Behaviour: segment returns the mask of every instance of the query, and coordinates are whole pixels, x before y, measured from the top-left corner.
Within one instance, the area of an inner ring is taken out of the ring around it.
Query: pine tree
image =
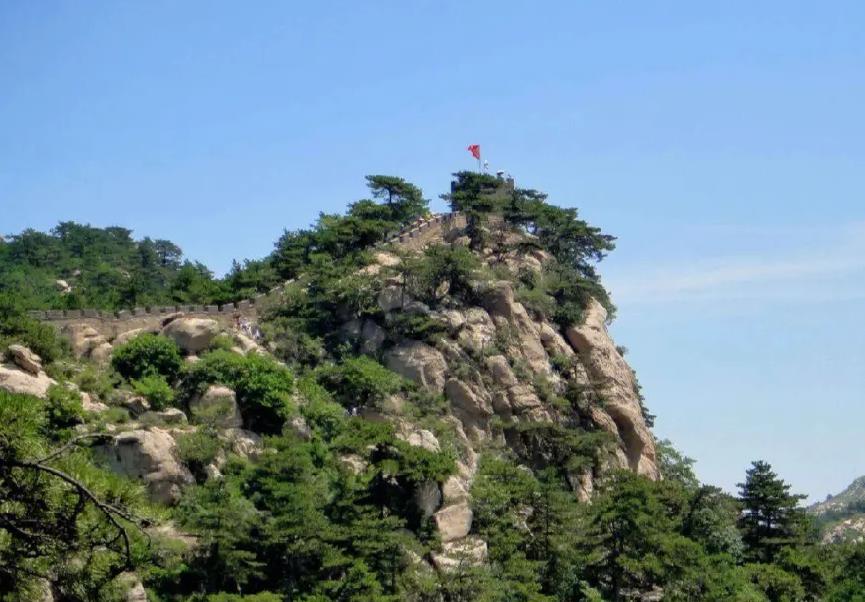
[[[740,490],[739,499],[742,505],[742,512],[739,522],[748,556],[753,560],[764,562],[772,562],[779,549],[795,542],[801,533],[805,512],[797,506],[805,496],[790,493],[790,485],[778,477],[769,464],[762,461],[755,461],[746,472],[745,482],[737,485]]]

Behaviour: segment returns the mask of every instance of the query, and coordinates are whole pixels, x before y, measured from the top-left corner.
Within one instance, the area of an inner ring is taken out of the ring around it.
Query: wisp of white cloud
[[[823,246],[809,251],[797,250],[786,255],[735,256],[711,258],[684,264],[630,266],[613,274],[605,282],[613,293],[615,302],[620,305],[701,300],[770,298],[774,300],[788,299],[792,301],[861,298],[865,297],[865,278],[861,278],[865,270],[865,223],[856,222],[839,227]]]

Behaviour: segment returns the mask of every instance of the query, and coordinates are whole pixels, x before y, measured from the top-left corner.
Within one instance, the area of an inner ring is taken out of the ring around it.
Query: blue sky
[[[492,166],[514,172],[519,185],[546,190],[554,203],[579,206],[583,216],[619,237],[619,247],[601,267],[620,309],[612,332],[627,347],[657,421],[656,431],[697,459],[701,478],[732,489],[751,459],[765,458],[798,490],[819,498],[864,473],[865,285],[865,77],[865,4],[858,2],[486,2],[3,2],[0,13],[0,233],[49,228],[61,219],[131,227],[138,234],[168,238],[221,273],[236,258],[264,256],[282,231],[310,224],[320,210],[337,211],[362,196],[365,173],[397,174],[418,183],[433,200],[448,187],[450,172],[473,167],[465,145],[479,142]]]

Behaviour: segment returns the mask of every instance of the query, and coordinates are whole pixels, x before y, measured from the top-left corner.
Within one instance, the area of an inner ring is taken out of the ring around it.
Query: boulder
[[[150,410],[150,403],[146,398],[140,395],[128,394],[123,394],[119,401],[120,405],[128,410],[132,416],[137,416],[142,415]]]
[[[247,355],[251,353],[264,354],[265,352],[263,348],[253,339],[242,333],[234,333],[233,337],[242,355]]]
[[[179,501],[182,487],[193,484],[194,479],[189,471],[178,460],[176,442],[166,430],[155,427],[147,430],[140,429],[124,432],[115,436],[110,443],[96,448],[107,460],[109,467],[117,473],[142,480],[146,484],[149,494],[154,501],[165,504],[173,504]]]
[[[441,352],[427,344],[417,341],[406,341],[387,351],[384,358],[386,366],[390,369],[433,392],[439,393],[444,389],[447,365]]]
[[[412,432],[406,437],[406,441],[411,445],[419,447],[431,452],[440,452],[440,445],[438,440],[431,431],[424,429],[419,429],[419,430]]]
[[[486,358],[485,363],[487,368],[497,384],[507,387],[517,384],[517,380],[513,372],[507,359],[502,355],[494,355]]]
[[[191,354],[195,354],[209,347],[211,343],[220,331],[219,323],[215,320],[206,318],[195,318],[183,317],[172,320],[162,329],[161,334],[175,341],[184,352]]]
[[[126,593],[124,602],[148,602],[148,597],[145,589],[142,583],[138,580]]]
[[[94,401],[90,395],[86,393],[81,393],[82,407],[86,412],[97,413],[101,413],[108,410],[110,406],[98,401]]]
[[[34,602],[55,602],[55,598],[51,582],[45,578],[38,578],[33,587],[32,593]]]
[[[488,550],[486,542],[478,536],[470,536],[460,541],[448,542],[443,543],[441,552],[432,552],[431,557],[434,567],[441,572],[445,573],[485,564],[488,557]]]
[[[448,505],[452,505],[467,501],[469,496],[465,481],[457,475],[450,475],[445,481],[442,487],[443,502]]]
[[[451,378],[445,383],[445,393],[454,408],[471,417],[488,417],[493,415],[491,403],[483,394],[476,391],[465,382],[457,379]]]
[[[442,494],[438,484],[434,481],[423,481],[415,490],[413,495],[414,503],[424,518],[431,517],[440,506],[442,501]]]
[[[473,514],[467,503],[464,502],[448,506],[440,510],[433,515],[435,522],[443,542],[449,542],[466,537],[471,529]]]
[[[465,310],[465,322],[459,333],[458,338],[460,345],[464,348],[477,353],[481,353],[491,345],[495,337],[496,327],[490,316],[484,309],[476,307],[472,307]]]
[[[381,403],[380,408],[383,413],[387,415],[399,415],[404,413],[406,401],[403,395],[397,394],[393,394],[387,396]]]
[[[69,339],[72,347],[73,353],[77,358],[90,357],[91,351],[104,344],[108,343],[106,337],[99,333],[94,327],[87,324],[73,323],[65,326],[62,331],[65,336]]]
[[[420,314],[427,315],[431,314],[431,310],[429,306],[425,303],[418,301],[415,300],[411,301],[407,301],[403,308],[403,311],[408,314]]]
[[[399,264],[401,260],[396,256],[389,253],[379,251],[373,254],[373,262],[360,270],[359,273],[372,276],[379,274],[384,267],[391,267]]]
[[[138,328],[130,330],[120,333],[113,341],[113,345],[118,346],[126,343],[145,332],[145,328]]]
[[[644,419],[634,373],[616,348],[606,329],[607,312],[600,303],[593,299],[584,313],[585,319],[584,324],[567,327],[565,335],[580,357],[604,402],[603,410],[611,420],[602,426],[620,438],[623,452],[627,459],[626,467],[655,480],[660,477],[656,462],[654,439]]]
[[[354,454],[347,454],[339,457],[339,463],[350,472],[356,475],[360,474],[365,471],[368,466],[368,463],[358,455]]]
[[[458,331],[466,322],[466,318],[464,314],[458,310],[452,309],[448,309],[441,311],[438,315],[447,325],[451,331]]]
[[[187,424],[187,417],[180,409],[174,408],[170,408],[160,411],[149,411],[141,414],[140,419],[143,423],[149,424],[166,425],[183,425]]]
[[[518,274],[522,271],[531,271],[540,273],[543,268],[542,264],[536,258],[526,255],[521,255],[517,253],[505,255],[504,260],[505,265],[509,268],[512,274]]]
[[[43,372],[35,376],[13,364],[4,364],[0,366],[0,388],[11,393],[32,395],[43,399],[47,396],[49,387],[57,383]]]
[[[7,352],[15,364],[23,370],[34,376],[38,376],[42,369],[41,358],[25,346],[17,344],[8,345]]]
[[[516,414],[522,413],[534,408],[540,407],[542,403],[530,385],[518,384],[511,387],[508,391],[508,395],[510,402],[510,406]]]
[[[554,258],[549,252],[539,248],[534,248],[528,252],[528,256],[531,256],[542,264],[550,262]]]
[[[255,457],[262,451],[262,440],[260,436],[251,431],[238,428],[226,429],[225,433],[231,445],[231,449],[234,453],[243,457]]]
[[[410,300],[407,295],[404,294],[404,290],[402,286],[395,285],[391,285],[383,288],[379,293],[377,300],[378,305],[382,311],[387,312],[402,308],[404,303]]]
[[[58,278],[55,282],[55,286],[58,291],[62,294],[68,294],[72,292],[72,288],[67,281]]]
[[[492,392],[491,401],[494,412],[496,415],[504,417],[509,417],[513,414],[513,409],[511,406],[508,392],[506,389],[503,389]]]
[[[222,428],[238,428],[242,426],[242,418],[239,411],[235,391],[223,385],[210,385],[202,394],[194,397],[189,404],[190,413],[197,422],[212,421]]]
[[[538,327],[541,343],[550,355],[563,355],[570,356],[574,355],[574,351],[557,330],[547,322],[542,322]]]
[[[381,348],[386,338],[386,331],[372,320],[367,319],[363,323],[360,333],[360,337],[362,341],[361,349],[365,353],[372,355],[378,352]]]
[[[186,315],[182,312],[173,312],[163,317],[160,322],[160,329],[165,327],[171,322],[177,319],[184,317]]]
[[[567,472],[566,477],[569,484],[580,502],[588,503],[591,499],[594,489],[594,481],[591,469],[585,469],[581,472],[577,473]]]
[[[90,352],[89,357],[94,361],[100,364],[107,364],[110,360],[113,349],[112,345],[106,341],[98,344]]]

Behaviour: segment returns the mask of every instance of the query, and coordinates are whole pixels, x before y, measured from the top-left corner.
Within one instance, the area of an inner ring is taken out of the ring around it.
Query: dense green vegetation
[[[39,583],[33,576],[53,574],[57,590],[68,600],[109,600],[115,585],[113,578],[146,558],[143,533],[135,525],[144,524],[135,515],[150,512],[144,504],[138,487],[95,466],[85,448],[75,444],[80,441],[70,436],[69,425],[82,420],[81,403],[60,390],[47,401],[24,395],[13,395],[0,390],[0,549],[0,600],[37,600]]]
[[[260,602],[293,601],[397,602],[542,602],[592,600],[637,600],[650,593],[664,600],[796,601],[865,599],[865,545],[819,545],[814,527],[799,507],[800,497],[764,461],[752,464],[735,496],[698,481],[691,461],[667,442],[657,442],[662,481],[653,481],[626,471],[605,470],[589,504],[578,501],[573,477],[598,466],[611,437],[591,424],[589,406],[604,401],[572,381],[563,391],[513,358],[513,373],[559,414],[558,421],[492,422],[498,436],[484,445],[470,493],[474,517],[470,534],[488,544],[487,563],[466,562],[440,573],[425,561],[444,549],[424,498],[460,470],[461,450],[445,398],[422,389],[388,369],[383,353],[406,338],[441,346],[455,337],[452,327],[430,311],[481,304],[484,287],[496,280],[511,279],[518,297],[532,314],[565,326],[578,322],[592,296],[614,310],[594,266],[613,247],[614,239],[580,219],[576,210],[551,206],[537,190],[502,190],[494,177],[460,172],[447,200],[466,215],[468,245],[433,245],[415,256],[390,248],[403,262],[371,273],[371,246],[428,210],[420,190],[399,177],[368,176],[371,198],[352,203],[345,215],[323,214],[311,228],[283,233],[270,257],[237,265],[225,279],[215,280],[204,267],[184,261],[177,246],[165,241],[132,241],[129,230],[62,224],[49,235],[27,231],[0,245],[0,343],[22,342],[41,355],[58,384],[43,399],[0,392],[0,601],[38,600],[41,577],[51,577],[58,600],[121,600],[121,572],[135,570],[154,601]],[[109,307],[172,302],[217,302],[251,294],[292,278],[261,324],[274,357],[233,353],[231,340],[218,339],[191,364],[167,338],[146,333],[114,348],[110,366],[76,364],[54,330],[26,317],[25,307]],[[245,428],[264,436],[261,453],[240,454],[215,415],[196,414],[197,430],[180,428],[177,452],[195,478],[175,508],[156,508],[145,502],[141,487],[103,470],[104,462],[91,448],[103,442],[105,425],[131,419],[119,404],[100,416],[85,412],[74,385],[104,401],[141,394],[155,411],[172,406],[185,410],[212,383],[234,389]],[[508,328],[501,326],[487,348],[465,357],[450,376],[471,380],[486,356],[508,352]],[[433,433],[440,447],[411,446],[393,424],[376,419],[397,405],[402,418]],[[406,284],[400,295],[427,310],[383,312],[376,299],[389,280]],[[501,258],[514,251],[543,253],[542,270],[513,273]],[[169,521],[196,539],[191,547],[154,534],[152,527]],[[566,354],[550,358],[556,374],[566,380],[576,367]],[[364,348],[363,327],[381,334],[377,346]],[[74,291],[61,295],[53,283],[67,278]]]
[[[30,229],[0,240],[0,291],[15,291],[16,300],[26,309],[58,308],[63,309],[97,308],[112,309],[157,305],[223,303],[253,296],[297,275],[309,262],[322,262],[352,254],[383,239],[389,233],[427,211],[427,204],[418,188],[395,176],[367,176],[371,195],[382,203],[367,199],[354,202],[346,216],[322,214],[313,229],[287,232],[277,243],[273,254],[263,259],[235,262],[225,278],[217,280],[203,264],[185,259],[179,246],[170,241],[146,237],[140,240],[133,239],[131,230],[118,227],[97,228],[72,222],[61,222],[47,234]],[[71,289],[63,290],[57,280],[63,280]]]
[[[133,240],[131,230],[117,227],[97,228],[72,222],[62,222],[49,233],[26,230],[0,243],[0,290],[14,290],[22,304],[29,309],[52,308],[114,308],[175,303],[201,303],[230,295],[225,286],[214,280],[211,273],[202,264],[184,260],[181,249],[170,241],[145,238],[139,241]],[[63,280],[72,288],[64,292],[57,286],[56,280]]]
[[[504,192],[500,187],[501,182],[491,175],[472,172],[454,173],[456,179],[451,194],[444,196],[454,210],[466,213],[471,247],[475,249],[504,239],[505,226],[515,227],[536,237],[535,243],[522,243],[523,247],[533,245],[550,253],[557,261],[540,276],[526,277],[522,298],[532,300],[531,308],[565,326],[579,321],[582,310],[590,296],[598,299],[612,315],[614,309],[607,292],[602,286],[594,265],[615,247],[615,238],[579,219],[577,208],[563,208],[547,203],[546,195],[535,190],[519,189]]]

